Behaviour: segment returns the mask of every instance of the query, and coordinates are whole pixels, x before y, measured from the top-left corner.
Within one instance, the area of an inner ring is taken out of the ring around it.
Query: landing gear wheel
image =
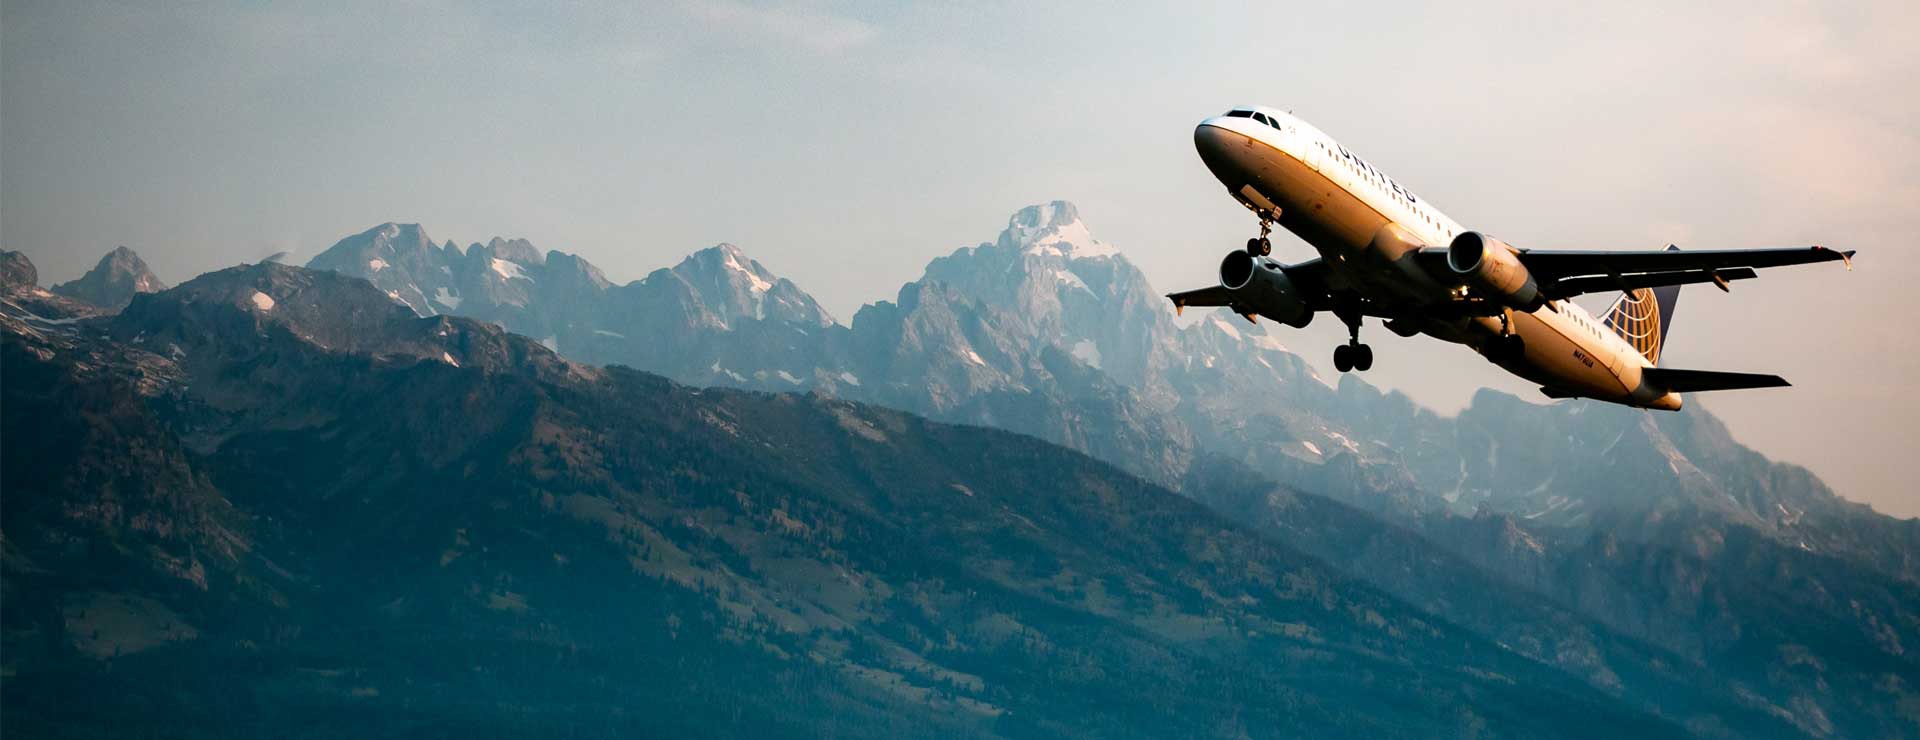
[[[1354,354],[1352,346],[1348,345],[1338,345],[1334,352],[1334,364],[1336,369],[1340,372],[1345,373],[1350,371],[1355,367],[1354,362]]]
[[[1353,368],[1358,371],[1365,372],[1373,366],[1373,355],[1370,345],[1364,344],[1353,345],[1351,353]]]
[[[1259,236],[1248,240],[1245,250],[1251,255],[1257,257],[1267,256],[1271,254],[1271,244],[1268,237],[1271,232],[1274,214],[1266,211],[1260,211],[1260,229]]]

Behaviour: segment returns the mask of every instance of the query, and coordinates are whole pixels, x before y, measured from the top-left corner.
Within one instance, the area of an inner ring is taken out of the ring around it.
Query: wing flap
[[[1728,270],[1732,268],[1762,268],[1834,261],[1850,261],[1854,251],[1841,252],[1821,246],[1777,249],[1633,251],[1562,250],[1531,250],[1521,253],[1520,260],[1537,278],[1547,282],[1588,275],[1613,276],[1646,273]]]
[[[1757,274],[1752,268],[1643,273],[1617,276],[1598,275],[1564,278],[1551,283],[1544,291],[1553,299],[1562,299],[1584,294],[1614,290],[1628,292],[1638,289],[1701,283],[1713,283],[1721,285],[1724,291],[1726,282],[1756,278]]]
[[[1646,382],[1672,392],[1681,393],[1791,386],[1789,382],[1777,375],[1695,370],[1655,367],[1642,368],[1642,376]]]
[[[1203,307],[1236,306],[1231,293],[1225,287],[1217,286],[1165,294],[1174,305],[1177,313],[1182,312],[1188,306]],[[1247,312],[1236,307],[1236,312],[1243,314]]]

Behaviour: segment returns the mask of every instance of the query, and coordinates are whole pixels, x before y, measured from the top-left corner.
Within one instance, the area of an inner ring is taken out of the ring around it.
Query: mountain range
[[[9,677],[8,698],[58,699],[110,666],[136,683],[180,663],[257,666],[264,691],[324,716],[364,691],[390,722],[456,707],[492,722],[528,722],[563,705],[558,695],[520,696],[489,671],[532,671],[596,719],[572,731],[852,733],[824,716],[934,734],[1571,734],[1583,728],[1704,736],[1888,737],[1920,734],[1912,643],[1920,637],[1920,529],[1836,497],[1811,473],[1744,449],[1703,409],[1657,415],[1580,402],[1541,405],[1485,390],[1459,416],[1443,417],[1350,376],[1328,384],[1263,328],[1222,313],[1182,324],[1119,250],[1095,238],[1070,203],[1023,208],[996,239],[932,261],[923,277],[840,324],[801,289],[725,243],[622,286],[581,258],[516,240],[436,246],[419,225],[385,224],[342,240],[303,269],[261,264],[211,274],[112,311],[49,294],[6,258],[7,596],[7,676],[33,675],[48,694]],[[409,675],[381,634],[391,617],[419,632],[455,624],[441,648],[471,659],[473,674]],[[619,633],[618,603],[640,624],[700,624],[690,645]],[[643,699],[706,730],[606,715],[614,696]],[[284,666],[339,650],[343,634],[374,635],[354,667]],[[692,686],[640,690],[648,661],[677,659]],[[178,693],[126,690],[146,707],[222,694],[210,679]],[[49,414],[83,400],[101,407],[62,433],[44,433]],[[556,547],[599,525],[605,553]],[[1319,611],[1274,613],[1307,592]],[[534,670],[561,643],[577,656]],[[24,464],[15,439],[45,439]],[[735,708],[730,721],[702,709],[716,699]],[[518,701],[478,709],[476,695]],[[609,602],[568,588],[610,589]],[[1583,726],[1568,713],[1612,718]]]

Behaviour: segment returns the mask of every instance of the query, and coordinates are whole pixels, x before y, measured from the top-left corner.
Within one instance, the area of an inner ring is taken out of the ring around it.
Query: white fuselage
[[[1403,306],[1407,314],[1389,324],[1399,333],[1417,332],[1473,347],[1509,371],[1561,393],[1654,408],[1679,408],[1679,396],[1643,385],[1641,375],[1649,360],[1585,309],[1564,300],[1530,313],[1512,312],[1510,328],[1504,315],[1438,319],[1428,308],[1449,303],[1458,287],[1424,270],[1412,254],[1421,247],[1447,245],[1464,227],[1312,126],[1285,112],[1263,108],[1237,109],[1235,114],[1207,119],[1194,132],[1199,155],[1235,198],[1251,209],[1275,212],[1277,223],[1315,247],[1328,267],[1336,288],[1353,291],[1379,306]],[[1496,351],[1496,341],[1507,331],[1521,336],[1521,356]],[[1267,123],[1249,116],[1257,112]]]

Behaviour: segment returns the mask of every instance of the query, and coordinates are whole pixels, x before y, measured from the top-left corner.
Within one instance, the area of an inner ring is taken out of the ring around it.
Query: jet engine
[[[1311,322],[1314,313],[1306,304],[1280,265],[1269,259],[1256,257],[1244,250],[1236,250],[1227,254],[1220,266],[1221,285],[1232,294],[1236,303],[1272,320],[1298,328],[1303,328]]]
[[[1533,277],[1518,257],[1518,250],[1492,237],[1473,231],[1466,231],[1455,237],[1447,249],[1447,265],[1467,285],[1507,307],[1524,311],[1533,311],[1545,304],[1546,300]]]

